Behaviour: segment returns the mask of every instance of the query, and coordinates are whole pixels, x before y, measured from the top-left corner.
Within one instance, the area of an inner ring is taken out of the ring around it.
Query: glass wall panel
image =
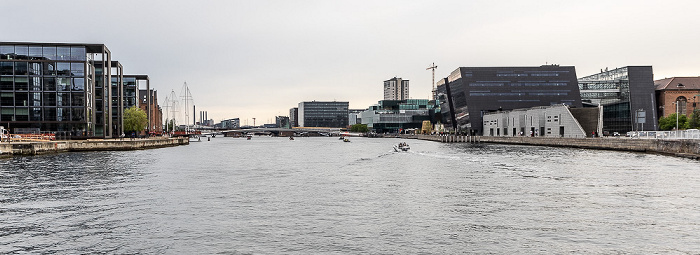
[[[71,82],[71,78],[56,78],[56,82],[57,90],[62,91],[70,91]]]
[[[15,111],[15,121],[28,121],[29,119],[29,109],[27,108],[16,108]]]
[[[42,75],[42,63],[38,62],[30,62],[29,65],[29,74],[32,75]]]
[[[39,60],[43,58],[42,47],[40,46],[29,46],[29,58],[33,60]]]
[[[0,62],[0,75],[13,75],[13,69],[14,71],[13,63],[14,62]]]
[[[50,46],[46,47],[43,47],[43,56],[45,59],[54,60],[56,59],[56,47]]]
[[[43,74],[46,75],[56,75],[56,67],[55,69],[56,63],[54,62],[43,62]]]
[[[16,59],[24,60],[28,59],[28,54],[29,54],[27,45],[16,45],[15,48]]]
[[[55,91],[56,89],[56,79],[52,77],[48,78],[43,78],[43,90],[48,91]]]
[[[57,100],[55,92],[44,92],[43,95],[43,106],[56,106],[56,100]]]
[[[70,108],[57,108],[56,111],[56,120],[59,121],[69,121],[70,113]]]
[[[0,114],[0,121],[14,121],[14,108],[2,108]]]
[[[73,78],[73,83],[72,90],[75,91],[84,91],[85,86],[85,82],[84,78]]]
[[[70,106],[71,102],[70,101],[70,93],[57,93],[57,105],[60,106]]]
[[[74,76],[83,77],[84,75],[85,70],[84,66],[85,66],[83,62],[78,62],[80,63],[71,63],[71,74]]]
[[[15,75],[27,75],[28,73],[28,71],[27,62],[14,62],[15,63],[15,67],[14,69],[15,71]]]
[[[85,98],[84,94],[80,93],[72,93],[72,106],[85,106]]]
[[[15,90],[20,90],[24,91],[28,90],[28,77],[19,77],[15,76]]]
[[[14,78],[11,76],[2,76],[4,77],[0,77],[0,90],[14,90],[13,81],[14,83]]]
[[[72,108],[72,121],[84,121],[85,119],[85,112],[83,108]]]
[[[13,59],[14,51],[14,45],[0,45],[0,59]]]
[[[72,47],[71,48],[71,60],[84,61],[86,60],[86,50],[84,46],[74,46]]]
[[[56,60],[70,60],[70,56],[71,52],[70,47],[57,47],[57,53]]]
[[[30,92],[29,95],[29,106],[41,106],[41,92]]]
[[[28,106],[28,93],[24,92],[19,92],[15,93],[15,106]]]
[[[57,67],[56,69],[57,75],[65,76],[69,76],[71,71],[70,69],[71,67],[71,63],[63,62],[59,62],[57,63]]]
[[[44,121],[56,121],[57,119],[57,112],[56,108],[44,108]]]
[[[42,78],[37,76],[38,77],[30,77],[30,84],[29,89],[33,91],[41,91],[42,89]]]
[[[30,121],[42,121],[42,108],[31,108],[30,117]]]
[[[10,92],[6,92],[4,93],[0,93],[0,105],[5,106],[14,106],[14,93]]]

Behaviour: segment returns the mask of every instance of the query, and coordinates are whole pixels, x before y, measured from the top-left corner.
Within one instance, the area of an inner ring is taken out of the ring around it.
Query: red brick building
[[[163,131],[162,110],[158,103],[157,91],[153,90],[150,90],[150,100],[151,98],[150,107],[151,112],[150,115],[150,121],[149,126],[146,130],[150,130],[151,135],[162,135]],[[146,90],[141,89],[139,92],[139,107],[147,113],[148,113],[147,106],[147,94]],[[146,131],[142,131],[142,135],[146,135]]]
[[[695,109],[700,109],[700,77],[673,77],[655,81],[656,93],[658,108],[658,116],[667,116],[674,113],[678,110],[679,114],[683,115],[690,116]],[[676,109],[676,104],[677,102],[678,109]]]

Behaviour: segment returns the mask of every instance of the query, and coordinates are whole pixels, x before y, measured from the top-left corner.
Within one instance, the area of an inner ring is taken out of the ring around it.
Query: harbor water
[[[660,155],[579,149],[485,144],[446,144],[419,140],[352,138],[347,143],[330,137],[296,138],[254,137],[250,139],[217,137],[188,145],[150,150],[69,153],[0,159],[0,254],[134,254],[485,254],[560,254],[564,253],[605,254],[700,254],[700,161]],[[394,152],[392,145],[406,141],[412,148],[406,152]]]

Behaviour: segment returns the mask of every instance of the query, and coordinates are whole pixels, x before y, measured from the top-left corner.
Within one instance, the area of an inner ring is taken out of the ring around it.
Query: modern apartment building
[[[0,125],[14,133],[31,133],[48,132],[72,138],[105,138],[118,137],[123,131],[123,109],[136,104],[136,92],[138,85],[139,76],[124,75],[121,63],[113,61],[110,50],[103,44],[56,43],[0,42]]]
[[[300,127],[321,127],[342,128],[347,127],[349,122],[348,115],[349,102],[325,101],[313,101],[309,102],[300,102],[298,106],[298,119]]]
[[[289,113],[289,117],[290,127],[299,127],[298,112],[298,108],[296,107],[292,108],[290,108]]]
[[[409,80],[404,80],[400,78],[394,77],[394,78],[384,81],[384,100],[404,100],[409,99]]]
[[[31,43],[16,43],[0,42],[0,125],[4,125],[14,133],[46,132],[67,133],[74,137],[111,137],[112,133],[111,125],[112,119],[105,116],[105,112],[110,113],[111,101],[104,98],[110,99],[111,91],[103,84],[111,79],[111,54],[108,48],[102,44]]]
[[[501,110],[509,110],[534,107],[538,106],[565,105],[572,107],[582,107],[575,67],[571,66],[544,65],[537,67],[461,67],[456,69],[447,77],[437,82],[437,92],[441,110],[443,123],[448,128],[475,135],[481,135],[483,131],[482,118],[485,113]]]

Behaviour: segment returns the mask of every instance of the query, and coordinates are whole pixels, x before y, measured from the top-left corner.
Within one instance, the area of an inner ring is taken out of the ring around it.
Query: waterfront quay
[[[677,139],[673,140],[665,139],[639,139],[623,137],[607,138],[563,138],[529,137],[520,136],[512,137],[477,136],[431,135],[401,135],[402,138],[427,140],[448,143],[487,143],[512,144],[542,146],[584,148],[591,149],[642,152],[649,153],[657,153],[700,160],[700,139]]]
[[[66,152],[87,151],[107,151],[130,150],[136,150],[185,145],[189,144],[189,139],[186,137],[178,138],[157,138],[135,139],[98,139],[78,140],[52,141],[30,142],[16,142],[0,143],[0,157],[6,157],[18,155],[31,155]]]

